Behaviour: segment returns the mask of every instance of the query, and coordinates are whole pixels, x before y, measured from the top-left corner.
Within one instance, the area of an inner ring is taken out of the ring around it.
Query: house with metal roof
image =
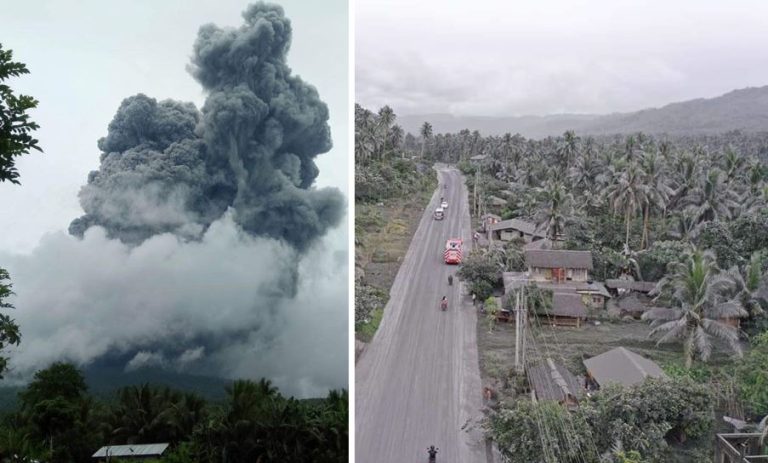
[[[568,407],[573,407],[577,405],[579,400],[584,396],[585,391],[577,377],[572,374],[564,365],[554,362],[551,358],[547,358],[546,361],[533,366],[529,366],[526,371],[531,387],[532,400],[545,401],[555,401]]]
[[[100,462],[106,462],[114,460],[124,460],[129,459],[139,461],[160,458],[169,447],[169,443],[156,443],[154,444],[115,445],[102,447],[93,454],[92,458],[96,459]]]
[[[598,388],[612,383],[621,385],[626,387],[641,383],[647,378],[667,378],[667,376],[655,362],[623,347],[619,347],[588,359],[583,362],[587,370],[587,382]]]
[[[521,239],[528,243],[535,240],[542,239],[546,237],[543,230],[538,230],[535,224],[527,221],[515,218],[501,221],[493,224],[488,228],[489,232],[488,240],[507,241],[511,241],[515,239]]]

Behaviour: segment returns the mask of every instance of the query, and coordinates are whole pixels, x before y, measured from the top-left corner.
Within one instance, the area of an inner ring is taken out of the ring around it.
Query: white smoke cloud
[[[211,225],[200,241],[186,241],[172,234],[155,235],[134,248],[107,237],[103,228],[91,227],[82,240],[61,232],[46,236],[29,255],[0,254],[0,260],[12,275],[15,295],[10,301],[18,308],[10,314],[18,321],[23,335],[22,344],[11,352],[11,379],[22,380],[54,361],[68,360],[84,367],[108,354],[128,356],[127,370],[151,365],[172,367],[200,374],[272,379],[285,393],[303,396],[324,394],[330,388],[346,387],[347,355],[347,259],[336,254],[346,249],[346,230],[336,229],[303,255],[281,241],[244,234],[229,213]],[[298,294],[293,295],[298,280]]]

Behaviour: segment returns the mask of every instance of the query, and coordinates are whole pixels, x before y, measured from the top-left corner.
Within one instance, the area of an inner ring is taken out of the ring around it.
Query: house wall
[[[529,267],[529,271],[532,279],[539,281],[551,281],[553,278],[553,269],[545,268]],[[565,269],[565,281],[573,281],[586,282],[588,279],[588,271],[585,269]]]
[[[500,240],[505,241],[513,241],[511,240],[522,238],[526,244],[531,241],[532,236],[515,230],[501,230],[499,234],[500,236]]]

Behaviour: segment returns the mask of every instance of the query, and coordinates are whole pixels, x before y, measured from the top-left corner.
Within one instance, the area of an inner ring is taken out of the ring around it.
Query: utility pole
[[[515,311],[516,318],[515,361],[515,368],[517,373],[520,374],[524,373],[525,357],[525,329],[526,313],[524,291],[524,285],[516,295],[516,302]]]

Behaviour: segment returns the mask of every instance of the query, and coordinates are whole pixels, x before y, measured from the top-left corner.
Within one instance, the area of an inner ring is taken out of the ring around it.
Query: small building
[[[545,238],[545,233],[536,229],[536,224],[519,219],[508,219],[496,223],[490,226],[488,238],[492,241],[494,240],[503,241],[511,241],[515,239],[522,239],[526,243]]]
[[[531,279],[535,281],[562,282],[571,281],[584,282],[589,281],[589,277],[588,272],[593,269],[592,255],[590,251],[559,250],[549,249],[541,249],[537,250],[528,250],[524,252],[526,264],[528,267]]]
[[[540,314],[547,317],[549,323],[553,326],[568,326],[581,327],[584,323],[587,317],[587,309],[582,299],[581,295],[575,292],[554,292],[552,299],[552,307],[546,314]]]
[[[715,451],[714,463],[751,463],[764,462],[768,461],[768,450],[763,441],[764,437],[762,433],[758,432],[752,433],[718,433]]]
[[[551,358],[547,358],[545,362],[529,367],[526,372],[531,386],[531,390],[532,400],[539,401],[555,401],[570,408],[577,406],[580,399],[584,397],[585,391],[579,381],[564,365],[554,362]]]
[[[504,199],[496,196],[490,196],[488,197],[487,198],[487,204],[490,206],[497,208],[501,208],[506,206],[508,201]]]
[[[482,228],[483,232],[487,234],[489,231],[491,226],[501,221],[501,217],[497,215],[488,213],[481,217],[482,224]]]
[[[628,387],[643,382],[647,377],[658,378],[667,378],[667,376],[656,363],[637,354],[623,347],[619,347],[588,359],[583,362],[587,370],[586,382],[591,390],[613,383]]]
[[[574,292],[580,295],[582,300],[587,309],[595,315],[601,314],[605,310],[606,300],[612,297],[601,282],[585,281],[567,281],[563,282],[553,281],[541,281],[531,279],[528,273],[518,272],[504,272],[502,276],[505,294],[510,294],[522,287],[534,283],[538,288],[551,291],[554,293],[565,293]]]
[[[169,446],[169,443],[157,443],[153,444],[116,445],[102,447],[91,456],[99,462],[106,462],[114,460],[124,460],[129,459],[138,461],[142,461],[152,459],[156,459],[162,456]]]
[[[618,279],[607,279],[605,282],[606,287],[617,295],[625,294],[633,291],[644,294],[650,293],[656,286],[658,282],[652,282],[636,281],[629,279],[620,278]]]

